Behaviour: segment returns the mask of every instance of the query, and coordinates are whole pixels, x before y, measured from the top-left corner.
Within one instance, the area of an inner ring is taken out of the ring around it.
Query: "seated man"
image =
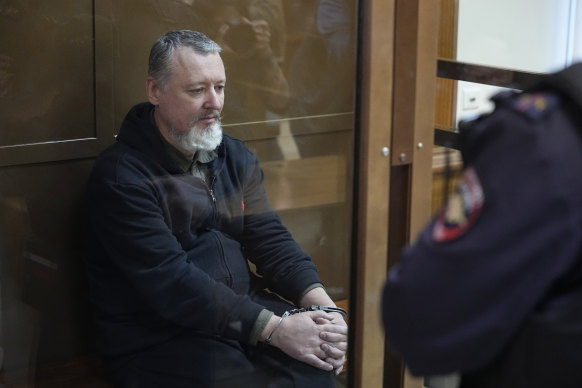
[[[323,288],[314,264],[293,239],[269,204],[257,158],[239,141],[222,133],[220,122],[226,82],[225,72],[218,45],[198,31],[168,31],[151,49],[146,89],[149,102],[138,104],[126,116],[115,143],[96,160],[88,187],[87,264],[95,310],[99,350],[116,386],[128,387],[334,387],[334,373],[341,372],[347,347],[347,329],[342,310],[336,307]],[[250,269],[248,260],[256,266],[256,276]]]

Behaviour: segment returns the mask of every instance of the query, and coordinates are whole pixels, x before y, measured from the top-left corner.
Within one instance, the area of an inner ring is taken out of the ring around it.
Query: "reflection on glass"
[[[94,347],[91,331],[91,318],[87,295],[86,282],[81,260],[82,242],[80,203],[91,163],[86,161],[63,164],[55,163],[0,168],[0,383],[7,387],[42,386],[60,386],[52,380],[64,378],[59,373],[61,366],[70,365],[69,376],[82,376],[93,381],[100,378],[84,363],[84,358]]]
[[[243,0],[239,1],[217,0],[126,0],[113,3],[115,80],[114,91],[116,126],[121,122],[125,113],[135,102],[145,100],[143,80],[147,73],[146,60],[152,42],[166,31],[172,29],[192,29],[201,31],[222,45],[227,78],[223,119],[225,132],[245,141],[247,146],[258,156],[264,169],[269,199],[296,240],[313,257],[330,296],[345,306],[350,290],[349,279],[351,240],[351,171],[353,127],[353,105],[355,81],[355,66],[356,0]]]
[[[349,290],[350,182],[349,170],[353,131],[353,106],[355,71],[355,0],[300,0],[294,1],[268,0],[217,1],[159,0],[125,0],[114,3],[114,56],[116,80],[114,90],[116,125],[120,123],[125,113],[134,103],[145,99],[143,80],[147,72],[146,63],[151,43],[169,29],[193,29],[202,31],[222,45],[227,77],[223,122],[227,133],[246,141],[248,147],[259,156],[265,167],[270,199],[275,204],[285,203],[280,215],[302,245],[314,258],[332,294],[339,299],[347,298]]]
[[[93,57],[92,0],[62,0],[46,2],[41,0],[11,1],[0,1],[0,124],[0,146],[92,137],[94,133],[94,113],[93,82],[94,78]]]
[[[354,47],[355,25],[354,2],[346,0],[321,0],[316,2],[310,2],[304,6],[311,7],[313,14],[313,19],[307,30],[303,32],[303,37],[289,64],[289,82],[291,86],[292,100],[289,110],[290,117],[298,117],[351,112],[353,108],[353,93],[355,72],[354,63]],[[316,130],[317,122],[311,121],[308,126]]]
[[[35,357],[37,351],[40,328],[40,313],[36,306],[31,305],[25,298],[26,290],[25,284],[26,274],[26,243],[31,235],[29,214],[26,201],[20,197],[1,197],[0,202],[0,252],[1,297],[0,344],[0,359],[3,371],[7,371],[22,369],[26,370],[25,379],[32,382],[32,374],[27,368],[33,368],[36,362]]]
[[[284,40],[285,24],[282,1],[265,0],[236,2],[220,0],[209,11],[210,29],[209,34],[223,49],[222,55],[228,76],[227,90],[228,96],[223,113],[225,123],[238,123],[252,121],[264,121],[270,118],[269,114],[277,115],[285,113],[289,98],[289,88],[282,68],[285,52]]]
[[[86,0],[0,0],[0,148],[6,146],[94,137],[96,106],[112,106],[116,129],[131,106],[146,99],[144,81],[147,74],[147,58],[153,41],[170,29],[197,29],[221,42],[228,79],[224,115],[225,131],[244,140],[249,148],[257,154],[264,169],[269,198],[297,241],[313,257],[329,294],[340,305],[348,307],[351,240],[351,165],[352,157],[356,0],[119,0],[103,3]],[[106,387],[99,362],[93,357],[94,346],[86,286],[81,260],[81,203],[92,160],[59,162],[56,154],[54,163],[0,168],[0,385],[62,382],[63,376],[78,376],[85,383]],[[95,101],[94,84],[112,84],[112,96]],[[94,42],[94,6],[99,9],[99,26],[108,25],[111,30],[97,36],[100,42]],[[94,63],[112,66],[111,80],[98,79],[109,72],[94,68]],[[96,53],[104,57],[95,58],[94,46],[111,50]]]

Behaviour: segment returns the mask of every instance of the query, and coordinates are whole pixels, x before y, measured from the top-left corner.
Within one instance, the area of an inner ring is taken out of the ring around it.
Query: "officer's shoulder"
[[[538,120],[542,119],[561,107],[564,103],[573,103],[578,111],[582,111],[582,63],[577,63],[556,72],[549,73],[537,78],[532,84],[524,86],[524,92],[519,93],[515,93],[507,97],[510,107],[517,112],[529,119]]]
[[[503,102],[508,108],[517,114],[527,119],[535,121],[541,120],[549,115],[559,107],[561,102],[559,94],[551,90],[540,90],[538,91],[530,91],[514,94],[506,98]]]
[[[511,116],[529,121],[539,121],[543,119],[559,108],[561,101],[560,95],[554,91],[550,90],[524,91],[503,91],[490,98],[495,105],[495,107],[492,112],[480,115],[460,122],[459,127],[462,133],[470,129],[474,132],[486,131],[489,127],[497,127],[500,122],[509,121],[513,120]],[[477,126],[481,130],[476,130]],[[507,113],[511,114],[508,117]]]

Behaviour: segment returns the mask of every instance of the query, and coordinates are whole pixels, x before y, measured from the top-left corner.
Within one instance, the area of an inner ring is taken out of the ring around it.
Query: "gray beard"
[[[170,128],[169,133],[170,137],[175,141],[177,145],[185,151],[191,153],[201,150],[206,151],[211,151],[217,148],[220,143],[221,143],[223,134],[220,120],[218,120],[201,130],[194,127],[194,124],[187,133],[178,131],[173,128]]]

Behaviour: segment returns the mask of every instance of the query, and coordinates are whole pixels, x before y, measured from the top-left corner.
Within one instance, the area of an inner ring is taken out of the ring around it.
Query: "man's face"
[[[148,97],[151,103],[156,106],[155,115],[156,124],[165,138],[180,149],[189,156],[198,149],[212,150],[219,144],[222,138],[222,132],[220,124],[220,116],[224,103],[224,88],[226,80],[224,66],[219,54],[200,55],[189,48],[180,48],[174,53],[172,73],[164,88],[155,80],[148,77],[147,86]]]

